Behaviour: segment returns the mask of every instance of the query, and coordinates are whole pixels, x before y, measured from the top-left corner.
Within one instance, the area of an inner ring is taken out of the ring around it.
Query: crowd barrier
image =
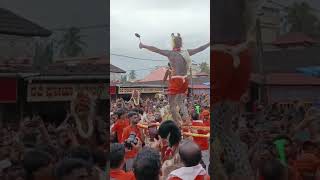
[[[211,136],[208,134],[200,134],[188,132],[182,132],[184,136],[201,137],[205,138],[209,138]],[[210,127],[194,126],[182,126],[183,129],[190,129],[205,130],[210,131]],[[161,123],[152,123],[148,125],[146,124],[139,123],[138,126],[139,128],[148,129],[148,127],[153,126],[158,126],[159,128],[160,124]]]

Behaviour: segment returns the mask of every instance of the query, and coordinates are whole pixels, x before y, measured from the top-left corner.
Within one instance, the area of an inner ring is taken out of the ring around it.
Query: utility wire
[[[67,28],[54,28],[50,30],[53,31],[64,31],[68,30],[72,27],[73,27],[77,28],[81,30],[88,29],[100,29],[104,28],[108,30],[110,29],[109,25],[107,24],[100,24],[96,25],[82,26],[71,26]]]
[[[144,58],[133,57],[131,56],[125,55],[113,53],[109,53],[113,56],[123,57],[125,58],[138,60],[147,61],[159,61],[157,62],[161,61],[163,62],[165,61],[169,61],[167,60],[152,59]],[[197,64],[199,63],[193,60],[192,61],[192,62]]]
[[[166,61],[168,60],[162,60],[154,59],[140,58],[130,56],[118,54],[113,53],[109,53],[114,56],[123,57],[131,59],[141,60],[146,61],[163,61],[161,62]]]
[[[139,71],[150,70],[154,70],[155,68],[154,66],[153,68],[139,69],[125,70],[128,71]]]

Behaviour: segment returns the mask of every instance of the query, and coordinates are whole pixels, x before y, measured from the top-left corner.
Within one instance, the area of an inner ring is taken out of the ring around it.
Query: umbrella
[[[297,71],[304,74],[308,76],[319,77],[320,77],[320,66],[314,66],[312,67],[308,67],[298,68]]]

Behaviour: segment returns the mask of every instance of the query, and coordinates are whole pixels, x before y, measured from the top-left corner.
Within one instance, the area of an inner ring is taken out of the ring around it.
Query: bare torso
[[[185,60],[182,55],[177,52],[171,51],[168,56],[168,58],[170,62],[172,68],[172,72],[171,75],[174,76],[176,75],[183,76],[187,75],[188,70],[187,66],[187,62]]]

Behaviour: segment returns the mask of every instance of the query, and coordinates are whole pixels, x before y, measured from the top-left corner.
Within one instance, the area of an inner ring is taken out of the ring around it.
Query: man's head
[[[198,145],[193,142],[194,141],[187,140],[183,142],[182,143],[179,147],[179,154],[184,165],[187,167],[197,166],[200,163],[202,158],[201,151]]]
[[[84,146],[78,146],[73,148],[72,148],[68,154],[68,158],[75,159],[80,159],[88,163],[92,164],[93,162],[93,158],[92,154],[88,148]]]
[[[71,131],[70,132],[70,128],[66,127],[60,127],[57,129],[58,139],[58,143],[61,147],[66,148],[70,147],[71,146],[73,142],[72,141],[72,135],[73,135]]]
[[[181,48],[182,46],[182,39],[179,33],[178,32],[176,37],[173,32],[171,35],[173,48]]]
[[[199,120],[199,115],[195,112],[193,113],[192,114],[192,120]]]
[[[166,121],[164,121],[160,126],[158,130],[158,134],[159,134],[162,140],[164,140],[168,139],[168,142],[170,146],[178,145],[181,140],[181,132],[180,130],[174,121],[168,120]]]
[[[37,178],[51,177],[52,167],[52,160],[51,156],[47,153],[39,150],[31,150],[27,152],[26,152],[24,156],[23,162],[23,166],[25,170],[28,177],[31,178]]]
[[[126,112],[125,111],[123,108],[118,108],[120,109],[116,109],[118,110],[114,113],[116,114],[118,119],[124,119],[125,117]]]
[[[159,152],[151,148],[143,148],[138,154],[134,162],[133,167],[135,176],[137,180],[159,180],[159,177],[161,173],[161,164]]]
[[[110,167],[111,169],[115,169],[122,168],[122,167],[124,164],[125,148],[126,147],[122,144],[116,143],[112,143],[110,147]]]
[[[288,174],[287,169],[279,160],[273,159],[272,160],[268,160],[263,163],[260,169],[260,173],[264,180],[287,180],[288,178]]]
[[[128,113],[128,118],[129,118],[131,123],[135,125],[138,124],[141,119],[140,115],[136,112],[132,111]]]
[[[54,175],[57,180],[73,180],[77,179],[78,180],[90,180],[90,167],[86,162],[79,159],[65,159],[60,162],[57,165],[54,172]]]
[[[307,141],[303,143],[302,148],[303,152],[306,153],[316,154],[318,150],[318,148],[316,144],[311,141]]]

